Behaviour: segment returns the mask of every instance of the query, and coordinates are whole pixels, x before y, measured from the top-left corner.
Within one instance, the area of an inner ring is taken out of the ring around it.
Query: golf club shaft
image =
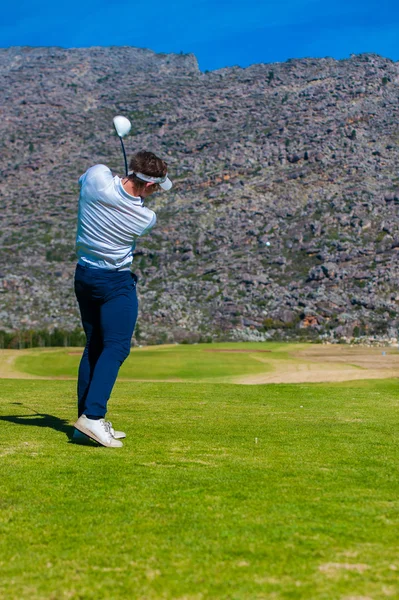
[[[127,178],[128,174],[128,170],[127,159],[125,149],[123,142],[123,140],[121,136],[119,136],[119,137],[121,144],[124,157],[125,169],[125,175]]]

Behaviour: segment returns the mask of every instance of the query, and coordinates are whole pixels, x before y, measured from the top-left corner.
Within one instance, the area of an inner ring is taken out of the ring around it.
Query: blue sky
[[[254,63],[284,61],[289,58],[330,56],[338,59],[348,57],[351,53],[373,52],[394,60],[399,60],[399,0],[337,0],[333,2],[317,0],[254,0],[250,3],[236,0],[196,0],[191,3],[184,0],[149,0],[145,2],[122,0],[107,1],[101,0],[69,0],[67,4],[21,0],[17,3],[8,2],[3,8],[0,26],[0,46],[49,46],[76,47],[128,45],[151,49],[157,52],[191,52],[196,55],[201,70],[210,70],[233,65],[247,66]]]

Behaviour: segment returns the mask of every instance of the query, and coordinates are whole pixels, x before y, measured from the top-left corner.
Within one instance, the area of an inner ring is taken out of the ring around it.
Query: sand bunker
[[[204,349],[203,352],[220,353],[248,353],[252,354],[257,353],[268,353],[272,352],[271,350],[253,349]]]
[[[364,379],[378,379],[399,377],[399,351],[395,348],[367,347],[336,345],[311,345],[297,349],[292,344],[288,353],[292,360],[275,360],[271,357],[266,359],[254,357],[258,361],[266,362],[273,367],[273,372],[235,377],[232,381],[236,383],[248,385],[270,383],[297,383],[320,382],[339,382]]]

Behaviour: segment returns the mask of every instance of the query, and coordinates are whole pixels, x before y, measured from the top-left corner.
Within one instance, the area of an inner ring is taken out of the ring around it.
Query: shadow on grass
[[[74,430],[73,426],[69,424],[67,420],[45,413],[39,413],[19,402],[14,402],[13,404],[27,408],[32,411],[33,414],[0,416],[0,420],[5,421],[19,425],[29,426],[44,427],[50,428],[65,434],[68,438],[71,441]]]
[[[77,439],[73,439],[73,435],[75,430],[74,426],[69,424],[67,420],[45,413],[39,413],[20,402],[13,402],[12,404],[20,406],[32,411],[33,414],[21,415],[0,416],[0,420],[5,421],[19,425],[29,426],[44,427],[50,428],[65,434],[70,442],[75,445],[87,445],[99,447],[98,443],[88,437],[84,436]]]
[[[34,415],[20,415],[0,416],[0,420],[9,422],[20,425],[31,425],[39,427],[48,427],[66,434],[69,439],[71,439],[74,431],[74,427],[68,424],[68,422],[52,415],[38,413]]]

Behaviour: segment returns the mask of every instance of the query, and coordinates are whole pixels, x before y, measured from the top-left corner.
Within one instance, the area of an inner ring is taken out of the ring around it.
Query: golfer
[[[79,179],[80,189],[76,246],[78,261],[75,273],[75,291],[86,336],[86,344],[79,367],[77,391],[78,399],[78,419],[75,424],[74,440],[87,436],[107,447],[119,447],[123,445],[120,439],[126,437],[125,433],[114,430],[111,422],[105,420],[107,405],[121,365],[130,353],[131,340],[137,318],[138,306],[136,291],[137,278],[131,269],[136,238],[149,232],[156,223],[156,214],[144,205],[145,199],[159,189],[169,190],[173,185],[167,175],[167,164],[150,151],[140,151],[131,158],[127,177],[121,178],[113,175],[107,166],[99,164],[88,169]]]

